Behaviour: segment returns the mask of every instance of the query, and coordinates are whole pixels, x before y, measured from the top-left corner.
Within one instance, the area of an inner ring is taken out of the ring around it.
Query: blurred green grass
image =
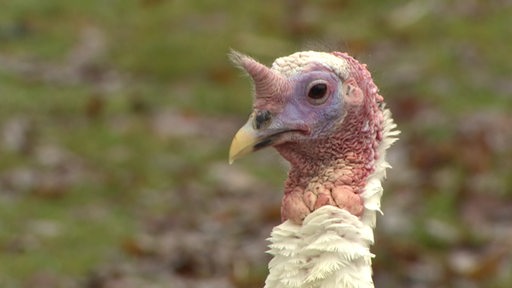
[[[164,108],[196,117],[220,117],[242,123],[250,108],[250,84],[230,64],[226,55],[230,48],[241,50],[269,64],[273,58],[307,48],[322,46],[349,52],[368,64],[385,98],[392,102],[415,97],[419,101],[436,107],[452,118],[479,110],[511,111],[512,103],[508,84],[512,73],[512,59],[505,35],[512,35],[511,6],[502,7],[480,4],[482,9],[465,9],[453,1],[447,7],[460,9],[455,15],[422,1],[318,1],[313,4],[297,1],[175,1],[153,0],[108,1],[20,0],[2,4],[0,15],[0,67],[0,87],[0,119],[3,125],[13,119],[25,119],[36,133],[27,150],[0,149],[2,177],[0,204],[0,286],[19,287],[33,274],[45,270],[79,280],[103,263],[123,256],[122,243],[136,233],[143,211],[165,210],[166,203],[156,201],[145,203],[142,198],[158,198],[162,191],[175,191],[186,181],[208,182],[208,163],[224,161],[231,134],[214,136],[217,140],[155,137],[150,128],[153,114]],[[61,147],[65,152],[76,156],[88,172],[77,180],[63,186],[15,185],[8,181],[12,171],[27,170],[36,174],[61,169],[41,162],[34,149],[42,146]],[[79,47],[96,41],[105,47],[79,68],[78,80],[69,80],[65,71]],[[284,176],[282,167],[262,168],[250,159],[238,165],[253,172],[260,179],[279,186]],[[58,226],[56,235],[33,235],[33,222],[40,218]],[[453,205],[453,199],[443,195],[434,197],[426,205],[426,215]],[[107,88],[109,71],[113,71],[121,77],[119,87]],[[435,127],[427,137],[432,138],[447,133],[445,127]],[[82,34],[91,29],[95,31],[92,39]],[[415,129],[407,123],[400,123],[404,130]],[[49,73],[56,70],[57,76],[47,79]],[[442,216],[451,220],[456,215]]]

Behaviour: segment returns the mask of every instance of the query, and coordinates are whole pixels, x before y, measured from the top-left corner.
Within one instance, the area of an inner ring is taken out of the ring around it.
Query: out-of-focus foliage
[[[20,0],[1,3],[0,16],[0,287],[262,287],[266,272],[265,238],[278,222],[282,182],[286,176],[286,168],[272,150],[262,151],[229,167],[226,162],[229,140],[251,108],[250,84],[225,56],[232,47],[270,64],[273,58],[306,49],[346,51],[368,65],[403,133],[389,155],[392,168],[385,186],[384,207],[376,237],[375,279],[378,287],[510,287],[512,281],[511,227],[512,212],[512,44],[512,1],[333,1],[248,1],[116,0],[105,1]]]

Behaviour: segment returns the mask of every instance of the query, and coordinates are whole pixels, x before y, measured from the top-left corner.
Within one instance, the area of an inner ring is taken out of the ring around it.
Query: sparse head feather
[[[354,78],[360,86],[369,86],[365,94],[376,101],[381,102],[383,101],[382,96],[378,95],[378,89],[374,84],[371,76],[367,69],[365,64],[362,64],[346,53],[338,52],[326,53],[328,52],[306,51],[297,52],[288,56],[277,58],[272,65],[271,69],[287,77],[309,70],[312,66],[319,65],[324,67],[335,73],[343,82],[350,78]]]
[[[343,59],[331,53],[311,51],[304,51],[302,52],[297,52],[288,56],[277,58],[272,65],[271,69],[279,72],[280,74],[288,76],[288,77],[303,71],[313,64],[319,64],[332,71],[336,74],[343,80],[347,79],[349,74],[349,67],[347,62]]]

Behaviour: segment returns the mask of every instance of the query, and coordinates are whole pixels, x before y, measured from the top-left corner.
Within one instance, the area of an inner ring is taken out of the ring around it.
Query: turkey
[[[381,183],[389,166],[385,160],[386,151],[396,139],[399,132],[366,66],[345,53],[305,51],[276,59],[270,68],[245,55],[235,52],[230,55],[233,62],[240,67],[252,78],[254,86],[253,110],[247,122],[235,135],[229,151],[230,163],[244,155],[272,145],[291,165],[285,185],[281,207],[282,223],[274,228],[269,239],[269,252],[273,257],[269,264],[269,274],[265,283],[266,288],[307,288],[373,287],[371,262],[373,257],[370,248],[374,241],[373,229],[376,224],[376,215],[380,210],[380,201],[383,191]]]

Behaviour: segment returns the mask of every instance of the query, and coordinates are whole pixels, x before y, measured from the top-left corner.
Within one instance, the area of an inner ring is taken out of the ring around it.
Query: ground
[[[269,64],[274,58],[307,49],[344,51],[367,63],[403,134],[389,154],[393,169],[388,172],[383,203],[384,215],[379,217],[376,238],[375,281],[379,287],[511,287],[512,249],[509,239],[512,235],[512,113],[512,60],[507,35],[512,35],[512,1],[318,1],[308,4],[301,1],[178,1],[153,0],[107,1],[21,0],[2,5],[0,16],[0,204],[0,287],[261,287],[267,272],[266,238],[279,220],[279,205],[286,166],[272,150],[263,151],[228,166],[227,153],[231,137],[244,122],[251,106],[250,81],[229,63],[227,54],[232,47]]]

